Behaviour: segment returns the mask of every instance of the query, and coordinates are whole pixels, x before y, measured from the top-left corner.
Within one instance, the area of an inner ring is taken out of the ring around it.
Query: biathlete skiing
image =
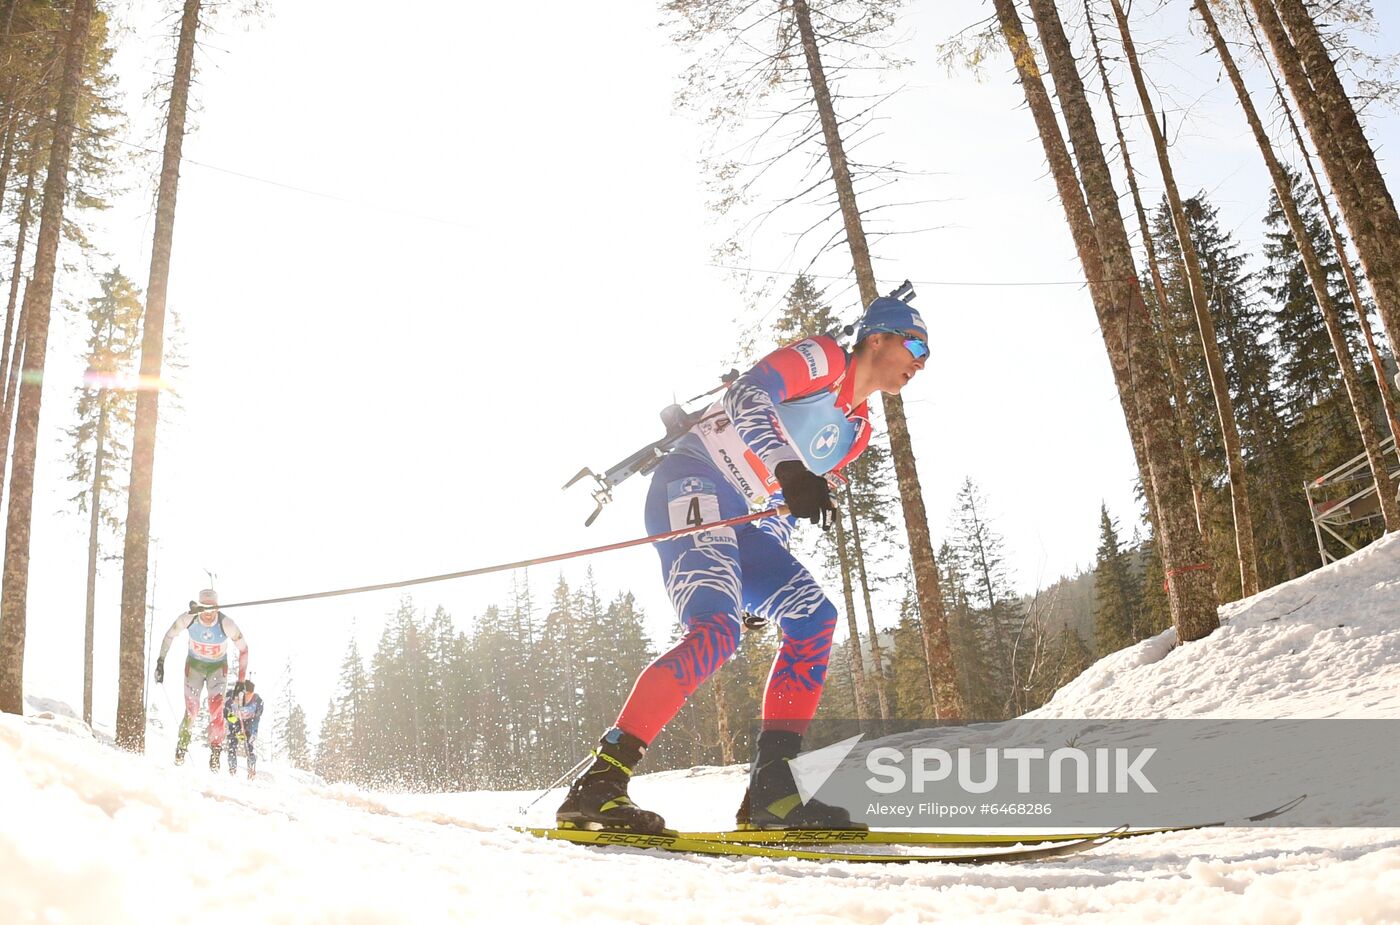
[[[896,396],[924,366],[929,352],[927,329],[918,312],[899,298],[883,297],[872,302],[857,325],[854,348],[848,354],[832,336],[817,336],[777,349],[740,377],[655,466],[646,504],[646,528],[652,535],[742,516],[751,509],[787,505],[788,513],[733,527],[719,527],[657,543],[663,578],[685,634],[676,645],[643,670],[615,722],[592,753],[593,760],[573,782],[555,817],[561,827],[664,833],[663,816],[634,805],[628,795],[628,781],[649,746],[695,690],[737,650],[745,611],[777,624],[783,637],[767,682],[751,775],[736,820],[742,829],[862,828],[844,809],[801,798],[787,761],[796,757],[822,693],[837,612],[806,568],[788,551],[789,539],[799,519],[827,529],[836,510],[827,477],[860,456],[872,437],[867,400],[877,391]]]
[[[247,757],[247,777],[251,780],[256,777],[256,740],[265,703],[259,694],[255,694],[255,683],[251,679],[236,683],[226,705],[227,738],[230,744],[227,752],[228,770],[231,775],[237,774],[238,753],[241,745]]]
[[[206,692],[209,713],[208,740],[211,751],[209,763],[211,771],[218,771],[226,732],[224,703],[227,684],[229,643],[233,642],[239,653],[239,682],[246,680],[249,649],[238,624],[218,610],[218,596],[213,589],[200,591],[198,603],[191,602],[189,610],[176,618],[164,637],[156,663],[155,679],[158,684],[164,682],[164,659],[174,640],[183,631],[189,631],[188,652],[184,667],[185,716],[180,725],[175,758],[176,765],[183,764],[192,736],[193,726],[199,710],[201,694]]]

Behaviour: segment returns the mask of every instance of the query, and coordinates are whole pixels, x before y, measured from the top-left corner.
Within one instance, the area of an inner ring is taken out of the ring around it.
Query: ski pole
[[[523,816],[552,790],[569,780],[588,763],[594,759],[595,754],[591,752],[576,764],[544,789],[540,791],[536,797],[527,804],[517,807],[518,814]]]
[[[340,589],[210,606],[202,609],[225,609],[301,601],[398,588],[521,568],[658,542],[712,529],[736,526],[757,521],[788,512],[786,505],[711,523],[691,526],[672,531],[605,545],[513,562],[482,567],[432,576]]]

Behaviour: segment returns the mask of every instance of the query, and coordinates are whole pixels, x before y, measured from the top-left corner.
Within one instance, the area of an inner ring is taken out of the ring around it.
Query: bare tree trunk
[[[4,486],[4,476],[8,465],[11,461],[8,452],[9,447],[15,427],[15,409],[19,380],[19,374],[24,360],[25,330],[28,311],[28,300],[27,295],[22,299],[17,326],[18,335],[15,340],[7,377],[7,387],[3,404],[3,410],[0,414],[4,421],[0,423],[0,447],[5,451],[0,456],[0,487]]]
[[[1352,303],[1356,307],[1369,358],[1376,380],[1388,426],[1392,436],[1400,441],[1400,415],[1381,355],[1375,341],[1373,331],[1360,290],[1359,283],[1351,266],[1349,257],[1324,191],[1319,184],[1308,153],[1304,150],[1303,158],[1316,189],[1320,205],[1339,261]]]
[[[715,672],[709,680],[713,690],[717,713],[716,727],[718,744],[720,748],[720,763],[727,766],[735,762],[734,746],[727,700],[727,686],[724,682],[724,672]]]
[[[1251,35],[1259,55],[1269,73],[1280,109],[1287,121],[1314,189],[1347,285],[1350,297],[1357,310],[1391,433],[1400,439],[1400,414],[1397,410],[1384,365],[1376,345],[1358,280],[1352,268],[1343,237],[1340,231],[1325,189],[1319,177],[1305,140],[1281,85],[1250,22]]]
[[[88,550],[84,655],[83,718],[90,727],[92,722],[93,660],[95,621],[95,595],[99,546],[102,478],[105,461],[105,442],[107,422],[106,390],[102,388],[99,392],[99,417],[96,430],[96,444],[93,467],[93,476],[90,502],[91,506],[90,531]]]
[[[61,236],[74,122],[94,0],[75,0],[68,22],[63,80],[57,105],[33,275],[26,292],[27,311],[23,378],[18,395],[2,589],[0,593],[0,711],[18,714],[23,713],[23,667],[26,631],[32,509],[42,387],[57,254]]]
[[[0,483],[3,483],[4,460],[8,454],[10,443],[10,424],[19,359],[21,352],[19,345],[23,339],[23,311],[18,298],[33,197],[37,166],[32,164],[29,170],[19,212],[15,246],[15,252],[7,304],[5,333],[0,354],[0,403],[5,407],[3,435],[0,435]],[[16,318],[17,307],[20,317]]]
[[[11,93],[7,91],[4,118],[3,141],[0,145],[0,199],[0,213],[3,213],[3,202],[8,189],[9,175],[13,161],[16,109],[9,101],[12,97]],[[10,80],[8,89],[12,88],[14,82]]]
[[[1098,317],[1140,471],[1152,521],[1156,527],[1159,549],[1165,550],[1164,517],[1149,460],[1140,407],[1134,396],[1134,372],[1129,363],[1128,343],[1132,332],[1131,314],[1120,308],[1108,286],[1112,281],[1105,270],[1097,232],[1046,91],[1033,52],[1012,0],[994,0],[999,23],[1012,55],[1029,108],[1035,120],[1085,274]],[[1173,604],[1173,615],[1188,618],[1188,623],[1177,622],[1178,632],[1184,640],[1183,624],[1192,628],[1188,631],[1204,635],[1212,629],[1209,622],[1201,617],[1202,608],[1188,597],[1185,602]],[[1179,581],[1177,590],[1200,591],[1196,586]],[[1197,567],[1178,574],[1196,576]],[[1172,569],[1163,550],[1164,569]],[[1214,617],[1212,594],[1209,616]]]
[[[1359,283],[1352,268],[1343,237],[1339,231],[1324,189],[1320,183],[1309,154],[1305,148],[1301,148],[1302,140],[1299,135],[1298,140],[1303,159],[1316,192],[1323,215],[1348,288],[1349,295],[1356,309],[1367,348],[1368,354],[1376,379],[1387,421],[1392,436],[1400,440],[1400,413],[1397,408],[1385,366],[1376,344]],[[1297,130],[1290,111],[1288,118],[1296,134]]]
[[[1374,424],[1345,334],[1327,288],[1327,275],[1314,248],[1292,193],[1292,181],[1277,157],[1240,74],[1208,5],[1200,0],[1192,2],[1203,22],[1235,90],[1270,174],[1276,194],[1296,242],[1318,306],[1324,320],[1374,477],[1387,532],[1400,528],[1400,510],[1396,506],[1395,491],[1381,447],[1381,439]],[[1346,255],[1338,254],[1344,263]]]
[[[835,520],[835,539],[842,582],[843,595],[850,638],[848,644],[850,663],[857,719],[863,724],[868,717],[866,681],[851,576],[851,566],[846,545],[846,532],[844,526],[844,517],[838,505]]]
[[[1396,208],[1379,180],[1380,192],[1363,188],[1355,175],[1360,166],[1354,159],[1364,162],[1369,176],[1376,163],[1359,125],[1353,132],[1339,131],[1337,121],[1346,118],[1332,109],[1345,108],[1354,124],[1355,115],[1344,93],[1338,93],[1339,84],[1324,97],[1312,81],[1325,79],[1326,70],[1336,79],[1329,59],[1324,68],[1315,53],[1310,56],[1311,64],[1324,74],[1306,70],[1301,49],[1289,37],[1270,0],[1248,0],[1264,32],[1318,152],[1376,298],[1376,304],[1392,343],[1400,343],[1400,238],[1393,224]]]
[[[1400,272],[1396,262],[1400,253],[1400,215],[1354,107],[1337,74],[1335,66],[1308,10],[1300,0],[1275,0],[1275,6],[1292,38],[1310,82],[1329,121],[1354,181],[1367,206],[1377,235],[1387,246],[1392,272]],[[1393,335],[1400,336],[1400,316],[1384,316]]]
[[[201,0],[186,0],[183,10],[168,112],[143,332],[140,369],[141,387],[136,404],[124,555],[119,663],[119,691],[116,730],[117,744],[134,752],[144,749],[145,715],[143,705],[146,675],[142,633],[145,612],[155,449],[158,414],[159,383],[163,364],[165,313],[180,165],[201,4]]]
[[[1143,203],[1115,99],[1094,24],[1089,0],[1085,0],[1086,20],[1097,67],[1122,157],[1127,180],[1139,225],[1158,310],[1156,319],[1168,368],[1185,457],[1189,472],[1198,528],[1207,549],[1211,548],[1211,535],[1206,511],[1199,455],[1200,439],[1191,410],[1179,353],[1177,336],[1145,207]]]
[[[144,648],[146,653],[146,657],[149,658],[153,641],[152,637],[155,608],[154,603],[147,607]],[[157,596],[158,572],[158,561],[156,566],[152,568],[150,599],[155,600]],[[143,711],[149,707],[149,687],[147,687],[143,701]],[[152,544],[158,548],[158,540],[153,540]]]
[[[11,35],[14,12],[18,4],[18,0],[6,0],[6,7],[4,17],[4,25],[2,30],[0,30],[0,51],[3,51],[8,44],[9,39]]]
[[[939,720],[961,720],[966,714],[956,677],[936,563],[914,455],[901,399],[897,396],[883,395],[882,399],[909,543],[916,592],[922,620],[925,654],[929,670],[933,701]],[[849,246],[863,304],[868,305],[879,296],[853,186],[806,0],[792,0],[792,8],[801,36],[803,50],[844,223]]]
[[[1119,384],[1120,391],[1127,390],[1136,404],[1149,470],[1145,475],[1155,487],[1158,501],[1158,534],[1167,581],[1169,606],[1180,642],[1200,640],[1219,626],[1213,576],[1195,521],[1190,483],[1165,373],[1150,330],[1150,319],[1137,282],[1129,241],[1117,206],[1118,200],[1075,60],[1052,0],[1031,0],[1031,9],[1039,29],[1074,148],[1110,294],[1099,321],[1111,353],[1120,342],[1125,346],[1130,380]],[[1106,332],[1123,330],[1122,342]]]
[[[1231,495],[1242,595],[1247,598],[1259,592],[1256,548],[1246,472],[1235,414],[1199,261],[1182,200],[1170,161],[1165,137],[1138,61],[1128,22],[1119,0],[1110,0],[1122,41],[1125,54],[1153,141],[1189,284],[1190,293],[1224,444]]]
[[[879,641],[878,630],[874,619],[870,586],[866,568],[858,518],[849,481],[846,485],[847,507],[851,514],[851,528],[855,559],[857,565],[867,623],[876,681],[876,688],[881,719],[887,721],[890,717],[887,688],[882,651]]]
[[[1147,502],[1151,523],[1161,523],[1156,490],[1152,483],[1137,406],[1132,397],[1131,376],[1122,334],[1122,322],[1116,327],[1104,323],[1112,314],[1111,300],[1094,227],[1073,163],[1060,130],[1033,51],[1012,0],[993,0],[1001,29],[1012,55],[1029,109],[1034,119],[1085,276],[1100,325]]]

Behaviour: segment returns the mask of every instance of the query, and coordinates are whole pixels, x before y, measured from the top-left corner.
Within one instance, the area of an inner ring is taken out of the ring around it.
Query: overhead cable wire
[[[1085,279],[1075,280],[1006,281],[978,280],[910,280],[915,286],[929,286],[1010,287],[1069,286],[1083,287],[1089,284]],[[805,276],[810,279],[823,280],[847,280],[848,276],[818,274],[801,271],[790,271],[737,266],[714,263],[709,266],[729,271],[787,276]],[[1128,282],[1134,278],[1105,278],[1099,282]]]
[[[264,185],[364,208],[368,208],[410,218],[472,230],[480,230],[480,226],[441,217],[418,213],[392,206],[309,188],[240,171],[201,161],[182,154],[180,159],[182,164],[188,164]],[[71,128],[91,136],[102,138],[136,151],[154,155],[164,154],[162,150],[122,138],[110,130],[97,129],[70,123]],[[53,114],[25,110],[31,116],[52,123],[57,121]]]

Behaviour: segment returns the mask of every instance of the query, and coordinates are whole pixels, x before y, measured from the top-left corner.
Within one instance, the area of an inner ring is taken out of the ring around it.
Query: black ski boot
[[[220,768],[221,746],[215,745],[211,747],[211,752],[209,762],[209,768],[211,772],[217,772]]]
[[[647,834],[668,834],[661,815],[635,807],[628,796],[627,787],[635,765],[645,753],[646,747],[639,739],[614,727],[606,733],[593,753],[594,761],[572,784],[564,801],[556,811],[556,822],[560,828],[625,831]]]
[[[738,829],[791,830],[832,829],[864,831],[868,826],[852,821],[846,809],[826,804],[814,799],[803,802],[788,762],[800,753],[801,734],[786,731],[768,730],[760,733],[756,746],[756,754],[748,788],[736,816]]]

